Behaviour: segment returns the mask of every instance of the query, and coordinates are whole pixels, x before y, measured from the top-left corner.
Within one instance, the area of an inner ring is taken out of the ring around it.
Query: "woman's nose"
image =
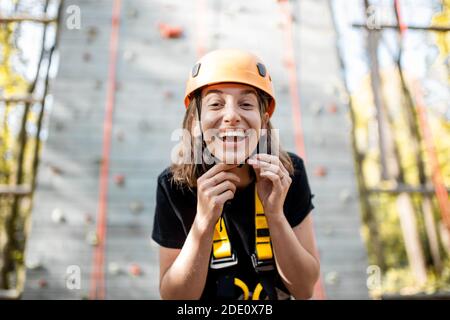
[[[238,111],[237,106],[235,103],[230,101],[231,102],[227,102],[224,109],[224,114],[223,119],[225,122],[233,124],[234,123],[239,123],[241,119]]]

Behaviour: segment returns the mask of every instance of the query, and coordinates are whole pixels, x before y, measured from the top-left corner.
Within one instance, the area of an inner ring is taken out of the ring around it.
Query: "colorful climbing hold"
[[[314,171],[315,176],[319,177],[323,177],[327,175],[327,169],[323,166],[317,166]]]
[[[50,164],[49,163],[48,167],[52,173],[52,174],[57,175],[61,175],[63,174],[63,170],[60,168],[54,165]]]
[[[90,62],[92,57],[90,53],[89,52],[85,52],[82,57],[84,62]]]
[[[335,114],[338,110],[338,108],[336,104],[335,103],[331,103],[328,107],[327,109],[329,113]]]
[[[158,27],[159,27],[160,34],[163,38],[168,39],[172,39],[179,38],[181,37],[183,33],[183,29],[179,26],[169,25],[165,23],[159,23]]]
[[[123,142],[124,140],[125,135],[123,131],[124,130],[118,130],[116,134],[116,137],[119,142]]]
[[[122,174],[116,174],[114,177],[114,181],[116,185],[121,187],[122,186],[125,184],[125,176]]]
[[[58,208],[54,208],[56,209],[53,209],[51,216],[52,221],[55,223],[65,223],[66,221],[65,215],[64,214],[62,210]]]
[[[348,189],[344,189],[340,191],[339,197],[340,201],[344,203],[348,203],[351,199],[351,195]]]
[[[118,263],[114,262],[110,262],[108,265],[108,272],[112,275],[119,275],[122,271]]]
[[[129,206],[130,210],[134,213],[136,214],[140,213],[144,210],[144,206],[143,206],[142,202],[138,201],[134,201],[129,204]]]
[[[86,235],[86,239],[87,243],[91,245],[92,246],[96,246],[100,243],[99,242],[98,236],[96,232],[92,230],[90,230]]]
[[[136,277],[142,275],[142,270],[140,266],[136,263],[132,263],[129,267],[129,273],[134,276]]]
[[[46,279],[42,278],[38,280],[38,284],[39,288],[46,288],[48,285],[48,283]]]
[[[327,284],[331,285],[335,285],[338,281],[339,280],[338,273],[334,271],[331,271],[326,274],[325,280]]]
[[[85,213],[84,218],[85,223],[87,224],[91,224],[93,222],[93,218],[91,214],[89,213]]]
[[[174,95],[172,91],[168,90],[167,89],[164,93],[164,98],[167,100],[172,99]]]
[[[98,28],[94,26],[89,26],[87,29],[87,39],[88,43],[92,43],[97,38],[98,32]]]

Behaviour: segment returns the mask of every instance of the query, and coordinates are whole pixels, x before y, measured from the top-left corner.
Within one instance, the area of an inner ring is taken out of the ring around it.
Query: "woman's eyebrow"
[[[247,89],[249,90],[245,90],[241,91],[240,95],[243,96],[243,95],[254,94],[256,97],[256,91],[252,89]]]
[[[239,93],[241,97],[242,96],[250,94],[254,94],[255,96],[257,95],[255,90],[251,89],[247,89],[249,90],[244,90]],[[223,94],[223,92],[217,89],[212,89],[207,91],[204,97],[208,96],[210,94],[215,93],[219,94]]]
[[[205,95],[205,97],[210,94],[213,93],[222,94],[223,92],[219,90],[216,89],[212,89],[208,91]]]

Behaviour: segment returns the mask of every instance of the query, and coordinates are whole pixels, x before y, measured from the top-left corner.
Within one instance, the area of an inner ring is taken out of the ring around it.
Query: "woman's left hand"
[[[275,214],[282,214],[284,202],[292,180],[287,170],[277,156],[261,153],[248,158],[247,163],[253,167],[255,171],[257,179],[256,185],[258,194],[261,200],[266,215]]]

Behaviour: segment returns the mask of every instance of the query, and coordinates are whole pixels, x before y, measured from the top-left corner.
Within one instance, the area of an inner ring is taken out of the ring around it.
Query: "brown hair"
[[[197,186],[197,180],[206,170],[204,165],[192,163],[173,163],[170,168],[172,175],[172,182],[181,185],[185,185],[189,188],[193,188]],[[200,142],[195,140],[199,138],[192,135],[192,131],[195,117],[199,117],[198,112],[199,110],[201,113],[201,89],[199,89],[193,93],[193,95],[184,117],[183,124],[183,129],[188,130],[191,134],[189,135],[190,139],[189,143],[190,149],[185,149],[186,141],[180,144],[181,148],[177,154],[182,158],[189,151],[192,160],[194,156],[193,145]],[[260,110],[261,120],[263,116],[268,108],[271,97],[260,89],[255,88],[257,92],[257,97]],[[279,157],[281,162],[291,176],[294,171],[293,164],[291,159],[287,152],[282,149],[279,141]],[[273,127],[269,118],[266,124],[267,134],[267,149],[269,153],[271,150],[271,143],[272,139],[271,134]],[[202,141],[200,141],[202,148],[206,146]]]

